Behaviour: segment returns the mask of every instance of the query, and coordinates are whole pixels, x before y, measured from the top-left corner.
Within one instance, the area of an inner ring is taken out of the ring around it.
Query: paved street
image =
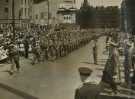
[[[12,76],[8,75],[8,73],[4,72],[1,71],[0,81],[0,95],[1,99],[49,99],[73,99],[74,97],[74,92],[75,88],[79,86],[80,82],[80,80],[77,69],[81,66],[87,66],[95,70],[92,76],[93,80],[97,80],[96,81],[100,80],[102,72],[101,70],[103,69],[103,63],[105,62],[106,56],[105,57],[102,53],[104,48],[104,37],[103,37],[98,41],[98,45],[99,49],[98,48],[99,57],[98,55],[99,61],[98,59],[100,65],[96,66],[91,63],[93,63],[92,52],[92,42],[90,43],[86,46],[78,50],[73,52],[67,56],[59,59],[53,62],[49,62],[47,61],[44,63],[37,64],[33,66],[31,64],[30,66],[30,61],[23,58],[21,58],[21,64],[22,68],[20,73],[17,73]]]

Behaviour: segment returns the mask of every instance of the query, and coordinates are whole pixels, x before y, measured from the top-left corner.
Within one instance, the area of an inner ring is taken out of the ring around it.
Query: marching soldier
[[[9,47],[8,51],[11,64],[12,64],[11,69],[11,73],[12,75],[15,70],[14,69],[16,66],[17,71],[21,70],[20,69],[19,55],[19,52],[16,46],[14,45],[16,44],[11,44]]]
[[[32,50],[33,56],[32,61],[32,65],[34,65],[36,61],[39,62],[40,62],[40,50],[39,46],[36,45],[36,41],[37,40],[33,39]]]
[[[25,58],[28,58],[29,52],[29,46],[28,37],[26,37],[24,41],[24,45],[25,53]]]
[[[42,58],[42,62],[44,62],[46,58],[46,56],[47,44],[46,45],[47,41],[46,38],[40,40],[40,45],[42,57],[41,60]]]

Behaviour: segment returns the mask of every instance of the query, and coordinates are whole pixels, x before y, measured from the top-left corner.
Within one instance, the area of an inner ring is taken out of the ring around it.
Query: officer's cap
[[[92,72],[92,70],[86,67],[80,67],[78,70],[80,74],[80,75],[89,76]]]

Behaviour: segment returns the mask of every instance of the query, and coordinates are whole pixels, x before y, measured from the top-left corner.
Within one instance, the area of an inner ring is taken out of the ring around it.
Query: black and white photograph
[[[0,0],[0,99],[135,99],[135,0]]]

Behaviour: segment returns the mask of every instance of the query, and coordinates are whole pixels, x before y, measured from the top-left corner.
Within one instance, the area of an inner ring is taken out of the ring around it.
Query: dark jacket
[[[75,94],[75,99],[98,99],[99,93],[100,93],[100,89],[99,85],[97,85],[89,83],[84,83],[82,87],[81,85],[81,87],[76,89]]]

